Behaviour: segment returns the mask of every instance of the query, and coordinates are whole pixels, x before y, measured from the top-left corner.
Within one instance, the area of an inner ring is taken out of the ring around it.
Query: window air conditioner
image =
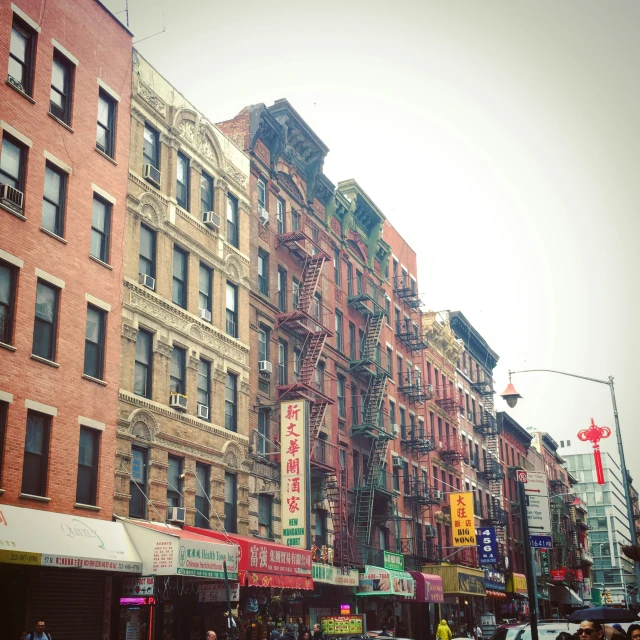
[[[146,274],[139,274],[139,283],[145,287],[155,291],[155,278],[152,277]]]
[[[221,221],[220,217],[216,213],[212,211],[208,211],[203,214],[203,223],[208,227],[214,229],[219,229],[221,225]]]
[[[210,419],[209,418],[209,407],[205,405],[198,403],[197,408],[197,417],[206,420]]]
[[[392,455],[392,464],[393,468],[402,468],[403,464],[402,458],[401,457],[396,455]]]
[[[167,522],[173,522],[180,523],[184,524],[185,520],[185,507],[167,507]]]
[[[467,419],[469,422],[473,422],[473,413],[471,412],[467,412]]]
[[[258,213],[260,221],[264,224],[267,224],[269,221],[269,213],[264,207],[260,206],[258,206]]]
[[[23,206],[23,192],[22,192],[8,184],[0,184],[0,201],[5,203],[16,209],[22,210]]]
[[[430,538],[435,538],[437,534],[436,527],[431,525],[426,525],[425,528],[425,537]]]
[[[200,319],[210,323],[212,319],[212,315],[210,311],[206,309],[200,309],[199,311]]]
[[[264,373],[271,374],[273,369],[272,364],[270,361],[259,361],[258,366],[259,371],[260,373]]]
[[[187,396],[182,394],[172,392],[170,395],[170,399],[169,406],[172,408],[183,411],[187,411]]]
[[[154,184],[159,188],[160,187],[161,173],[157,168],[150,164],[145,164],[143,169],[144,173],[144,178],[148,181]]]
[[[398,424],[392,424],[391,427],[391,432],[393,437],[396,437],[398,434],[400,430],[400,425]]]

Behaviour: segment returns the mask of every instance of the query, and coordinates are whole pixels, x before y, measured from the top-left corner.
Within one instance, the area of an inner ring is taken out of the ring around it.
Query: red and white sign
[[[551,572],[552,581],[564,581],[566,578],[566,574],[567,572],[565,567],[564,567],[560,569],[552,569]]]
[[[142,577],[138,578],[124,578],[122,585],[122,596],[153,596],[155,592],[154,588],[155,586],[155,579],[152,577]]]

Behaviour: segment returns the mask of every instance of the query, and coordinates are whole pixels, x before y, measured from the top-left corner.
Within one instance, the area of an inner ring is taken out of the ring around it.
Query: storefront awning
[[[142,573],[142,564],[139,556],[122,524],[78,516],[4,505],[0,505],[0,562],[54,567],[77,568],[118,572]]]
[[[431,574],[439,575],[442,578],[445,595],[457,595],[457,594],[486,597],[486,591],[484,583],[484,571],[482,570],[456,565],[443,564],[439,565],[427,565],[423,566],[423,570]]]
[[[239,576],[240,584],[248,586],[282,588],[302,590],[314,590],[314,583],[311,577],[272,574],[249,571],[240,571]]]
[[[507,592],[513,593],[526,596],[528,592],[527,586],[526,575],[513,572],[509,578],[507,584]]]
[[[338,567],[326,564],[313,562],[313,578],[314,582],[319,583],[331,584],[336,586],[355,587],[359,586],[359,574],[357,569],[351,569],[344,572]]]
[[[551,601],[556,603],[579,607],[584,605],[583,600],[571,589],[568,587],[555,585],[550,588],[551,594]]]
[[[226,561],[227,575],[229,580],[238,580],[238,546],[225,542],[213,541],[208,537],[174,526],[128,520],[123,520],[123,524],[142,560],[144,575],[185,575],[205,578],[224,579],[224,569],[223,562]]]
[[[442,578],[436,575],[423,573],[414,571],[407,572],[414,578],[415,584],[415,601],[419,602],[436,603],[444,603],[444,591]]]
[[[364,573],[360,573],[358,590],[355,596],[372,596],[395,595],[413,597],[415,580],[409,573],[402,571],[386,569],[379,567],[366,565]]]

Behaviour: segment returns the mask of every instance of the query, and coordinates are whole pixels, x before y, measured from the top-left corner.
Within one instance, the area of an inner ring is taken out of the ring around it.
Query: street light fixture
[[[531,369],[533,370],[508,371],[509,383],[504,392],[500,395],[507,403],[510,408],[514,408],[518,400],[522,397],[516,390],[511,381],[512,375],[522,373],[541,372],[552,373],[607,385],[610,390],[611,397],[614,416],[616,437],[622,475],[624,492],[630,531],[631,544],[635,547],[637,544],[637,540],[633,510],[629,488],[628,475],[623,448],[614,385],[614,378],[610,375],[607,380],[597,379],[555,370],[545,369]],[[640,585],[640,563],[636,562],[634,564],[637,584]]]

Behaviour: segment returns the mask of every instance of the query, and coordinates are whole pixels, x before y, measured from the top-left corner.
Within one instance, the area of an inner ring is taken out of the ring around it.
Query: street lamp
[[[619,457],[622,474],[625,499],[630,530],[631,544],[635,547],[637,544],[637,540],[633,510],[629,488],[628,476],[623,447],[614,387],[614,378],[610,375],[607,380],[597,379],[555,370],[543,369],[535,369],[531,370],[509,371],[509,384],[501,396],[507,403],[510,408],[514,408],[518,400],[522,397],[516,390],[511,381],[511,377],[515,374],[535,372],[547,372],[580,379],[596,383],[607,385],[610,390],[614,417],[616,437]],[[634,566],[637,584],[640,585],[640,564],[635,561]]]

